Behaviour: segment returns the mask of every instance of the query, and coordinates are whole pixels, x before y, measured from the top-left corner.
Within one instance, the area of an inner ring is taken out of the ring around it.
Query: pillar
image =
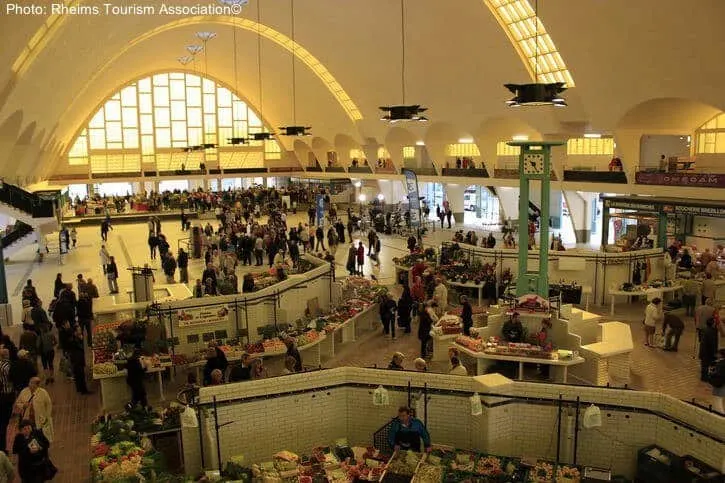
[[[4,254],[2,250],[2,246],[0,243],[0,304],[8,304],[8,296],[6,275],[5,271],[4,262]]]
[[[448,202],[454,218],[457,223],[463,224],[464,218],[464,196],[467,186],[456,184],[444,184],[445,197]]]
[[[609,236],[610,214],[610,209],[604,203],[603,207],[602,224],[602,236],[601,243],[602,251],[608,243]]]
[[[664,212],[660,212],[658,219],[658,227],[656,244],[656,248],[665,249],[667,246],[667,221],[668,217]]]

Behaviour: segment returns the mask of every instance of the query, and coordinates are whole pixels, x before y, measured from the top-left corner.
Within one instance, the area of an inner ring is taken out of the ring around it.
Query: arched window
[[[721,113],[700,127],[696,132],[696,143],[695,148],[696,154],[706,154],[725,153],[725,113]]]
[[[91,119],[75,141],[68,153],[68,165],[90,165],[91,174],[136,173],[143,171],[155,171],[162,172],[179,170],[183,164],[187,170],[198,169],[202,161],[209,169],[262,168],[266,159],[280,159],[282,150],[275,140],[255,141],[234,145],[230,142],[230,138],[245,138],[254,133],[270,131],[250,106],[227,88],[199,75],[181,72],[157,74],[132,82],[110,97]]]

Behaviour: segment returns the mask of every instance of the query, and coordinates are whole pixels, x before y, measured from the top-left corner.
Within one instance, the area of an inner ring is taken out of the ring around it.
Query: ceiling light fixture
[[[512,138],[513,141],[527,141],[529,140],[529,136],[527,135],[516,135],[512,136]]]
[[[463,144],[472,144],[474,141],[474,139],[470,137],[465,137],[467,138],[459,138],[458,143]]]
[[[192,56],[181,56],[183,57],[178,57],[177,60],[180,64],[185,66],[186,65],[190,63],[194,60],[194,57]]]
[[[287,136],[308,136],[312,134],[308,132],[311,128],[311,126],[301,126],[297,125],[296,112],[296,69],[295,71],[296,58],[295,24],[294,0],[290,0],[291,22],[291,31],[292,49],[291,53],[292,73],[292,96],[293,118],[293,125],[277,128],[284,132],[280,134]]]
[[[598,139],[602,138],[602,135],[598,133],[585,133],[584,136],[584,138],[594,139]]]
[[[401,45],[402,49],[401,66],[402,104],[393,106],[382,106],[378,108],[385,113],[381,116],[381,120],[391,123],[416,121],[414,122],[425,122],[429,120],[421,114],[428,109],[417,105],[406,105],[406,86],[405,82],[406,64],[406,36],[405,7],[404,0],[401,0]]]
[[[423,141],[416,141],[416,146],[425,146],[425,142]]]
[[[543,106],[566,107],[567,103],[561,96],[562,92],[566,91],[565,83],[561,82],[549,83],[543,83],[539,82],[539,17],[538,0],[536,0],[535,7],[535,34],[534,38],[535,50],[535,56],[534,83],[520,84],[503,84],[515,96],[505,103],[510,107],[530,107]]]
[[[201,45],[196,44],[194,45],[190,45],[186,46],[186,50],[193,56],[194,56],[201,52],[205,48]]]

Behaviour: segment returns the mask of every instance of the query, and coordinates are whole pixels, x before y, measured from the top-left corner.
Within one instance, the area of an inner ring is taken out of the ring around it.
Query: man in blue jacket
[[[426,452],[430,452],[431,448],[431,439],[428,431],[422,421],[412,416],[410,408],[403,406],[399,408],[398,416],[393,422],[389,434],[389,444],[396,450],[411,450],[419,453],[421,449],[420,442],[422,438]]]

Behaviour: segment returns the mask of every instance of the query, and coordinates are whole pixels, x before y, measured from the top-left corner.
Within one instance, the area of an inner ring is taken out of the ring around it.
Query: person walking
[[[103,220],[101,223],[100,229],[101,233],[101,237],[104,242],[107,242],[108,237],[109,225],[107,221]]]
[[[464,295],[460,297],[462,308],[461,318],[463,325],[463,332],[465,336],[470,336],[470,330],[473,325],[472,315],[472,307],[469,301],[467,296]]]
[[[57,340],[49,324],[41,326],[41,330],[38,339],[38,349],[45,378],[46,385],[54,383],[54,366],[55,348],[57,344]]]
[[[684,330],[684,324],[681,318],[674,314],[670,313],[665,313],[663,319],[662,334],[665,338],[664,351],[670,351],[677,352],[680,338]]]
[[[449,230],[451,227],[452,211],[450,207],[449,206],[446,210],[445,215],[447,220],[448,228]]]
[[[715,320],[711,318],[706,321],[706,326],[701,335],[700,346],[698,355],[701,363],[701,371],[700,380],[704,382],[709,382],[709,371],[710,367],[716,359],[716,355],[718,352],[718,332],[715,326]]]
[[[99,298],[99,292],[97,287],[94,283],[92,278],[88,278],[86,284],[85,288],[86,292],[92,300],[94,298]]]
[[[0,348],[0,450],[7,453],[7,440],[6,436],[8,427],[12,416],[15,396],[14,388],[10,376],[10,351],[6,348]]]
[[[431,338],[430,333],[434,322],[432,316],[432,302],[428,300],[425,304],[425,309],[419,312],[419,318],[418,337],[421,343],[420,358],[426,359],[428,352],[427,347],[428,343]]]
[[[645,340],[645,346],[649,347],[654,346],[654,336],[657,324],[662,322],[664,316],[660,297],[655,297],[646,307],[644,320]]]
[[[86,331],[86,338],[88,346],[92,348],[92,320],[94,319],[92,299],[86,291],[80,293],[76,307],[77,307],[77,313],[78,323],[82,331]]]
[[[315,232],[316,244],[315,251],[321,251],[319,250],[320,244],[322,247],[322,252],[326,250],[324,243],[324,231],[321,225],[316,228]]]
[[[402,294],[397,304],[398,326],[403,329],[406,334],[411,333],[411,328],[412,310],[414,302],[408,285],[404,285]]]
[[[15,403],[16,409],[16,413],[20,415],[21,419],[29,419],[34,422],[36,428],[40,430],[49,441],[53,442],[54,432],[52,414],[52,402],[49,394],[46,389],[40,387],[41,381],[39,377],[33,377],[29,382],[29,386],[23,389],[19,394]]]
[[[687,279],[683,285],[683,292],[682,301],[686,311],[686,316],[694,316],[696,308],[700,286],[699,282],[693,279]]]
[[[48,458],[48,451],[50,443],[41,430],[35,428],[31,419],[23,419],[19,425],[19,431],[13,441],[13,452],[18,456],[18,473],[22,483],[39,483],[47,481],[48,466],[57,471]]]
[[[106,268],[110,260],[110,254],[107,249],[105,245],[102,245],[100,250],[99,253],[101,264],[103,269],[103,273],[106,274],[107,268]],[[60,279],[60,274],[58,274],[58,279]]]
[[[356,254],[357,268],[357,274],[363,277],[363,270],[365,259],[365,250],[362,241],[359,241],[359,245],[358,245]]]
[[[118,272],[114,257],[110,256],[106,271],[109,286],[109,290],[111,294],[118,294],[118,283],[117,285]]]
[[[75,227],[75,226],[71,228],[70,232],[70,236],[72,243],[72,248],[76,248],[77,240],[77,231]]]
[[[380,298],[379,307],[380,316],[383,327],[383,334],[386,338],[390,335],[393,341],[396,339],[395,332],[395,316],[397,307],[395,301],[390,298],[388,294],[382,294]]]
[[[180,275],[180,282],[187,284],[189,283],[188,270],[188,254],[182,249],[184,248],[179,248],[179,253],[177,259],[177,264],[179,269]]]
[[[162,266],[164,273],[166,276],[166,281],[169,285],[175,283],[175,279],[174,277],[177,266],[177,263],[173,256],[172,252],[168,252],[164,254],[162,261]]]
[[[703,280],[701,290],[701,300],[704,305],[707,299],[715,299],[715,296],[717,288],[715,282],[715,281],[710,273],[706,273],[706,278]]]
[[[18,352],[18,359],[12,362],[9,373],[15,392],[18,393],[28,386],[31,379],[37,375],[37,369],[34,363],[30,358],[28,351],[24,349],[20,349]]]
[[[147,242],[149,247],[151,260],[155,260],[157,255],[157,249],[159,245],[159,240],[154,231],[150,231]]]

